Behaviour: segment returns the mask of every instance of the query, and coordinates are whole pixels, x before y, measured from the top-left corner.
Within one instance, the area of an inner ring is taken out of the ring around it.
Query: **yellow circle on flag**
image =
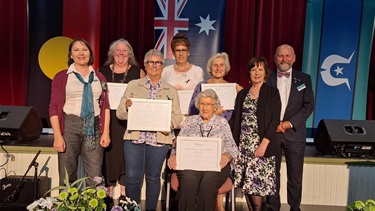
[[[68,49],[70,42],[71,44],[72,39],[67,37],[62,36],[58,36],[50,39],[46,42],[44,43],[39,52],[38,59],[40,67],[42,71],[48,78],[53,79],[56,73],[57,73],[64,69],[68,68],[67,60],[68,62]]]

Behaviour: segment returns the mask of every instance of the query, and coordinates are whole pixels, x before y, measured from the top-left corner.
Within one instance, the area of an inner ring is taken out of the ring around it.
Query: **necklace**
[[[189,62],[187,62],[186,66],[182,67],[178,66],[177,62],[175,65],[176,68],[181,70],[185,69],[189,66]]]
[[[130,69],[131,65],[127,65],[129,66],[127,67],[125,72],[123,74],[123,79],[119,81],[121,82],[119,83],[124,83],[126,79],[127,73],[128,75],[128,70]],[[115,65],[113,65],[112,70],[112,82],[115,82]]]

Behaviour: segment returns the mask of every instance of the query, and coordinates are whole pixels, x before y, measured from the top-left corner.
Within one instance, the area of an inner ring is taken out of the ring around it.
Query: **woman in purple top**
[[[191,99],[189,107],[189,115],[194,115],[199,114],[199,110],[195,106],[195,99],[197,96],[202,90],[201,85],[204,84],[214,84],[229,83],[224,78],[224,76],[228,74],[230,70],[230,66],[229,57],[227,53],[223,52],[221,53],[217,53],[210,57],[210,58],[207,63],[207,73],[213,77],[209,79],[201,82],[196,86]],[[216,110],[215,114],[223,117],[228,120],[231,118],[232,110],[225,110],[220,107],[220,108]],[[237,84],[236,85],[236,91],[238,92],[244,88]]]

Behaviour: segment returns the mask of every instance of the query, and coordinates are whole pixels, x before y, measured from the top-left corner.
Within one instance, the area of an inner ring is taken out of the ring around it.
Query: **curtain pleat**
[[[147,0],[140,0],[136,1],[128,0],[114,0],[110,1],[102,1],[101,22],[101,37],[100,48],[101,49],[99,62],[101,66],[106,61],[109,45],[114,41],[120,38],[123,38],[129,41],[133,48],[136,58],[140,64],[141,68],[143,68],[143,57],[146,52],[154,47],[154,23],[155,1]]]
[[[27,33],[27,0],[0,0],[0,12],[1,16],[0,21],[0,26],[1,30],[0,35],[0,74],[1,78],[0,89],[0,105],[25,105],[26,101],[27,75]]]

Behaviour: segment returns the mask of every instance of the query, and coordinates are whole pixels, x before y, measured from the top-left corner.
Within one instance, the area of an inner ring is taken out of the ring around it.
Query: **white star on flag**
[[[217,21],[216,20],[212,20],[211,22],[210,17],[210,16],[209,13],[206,19],[203,19],[200,15],[200,18],[201,22],[197,24],[196,25],[200,27],[201,27],[199,33],[199,34],[204,31],[206,32],[207,36],[209,36],[209,30],[214,30],[215,32],[215,28],[211,25],[213,24]]]

